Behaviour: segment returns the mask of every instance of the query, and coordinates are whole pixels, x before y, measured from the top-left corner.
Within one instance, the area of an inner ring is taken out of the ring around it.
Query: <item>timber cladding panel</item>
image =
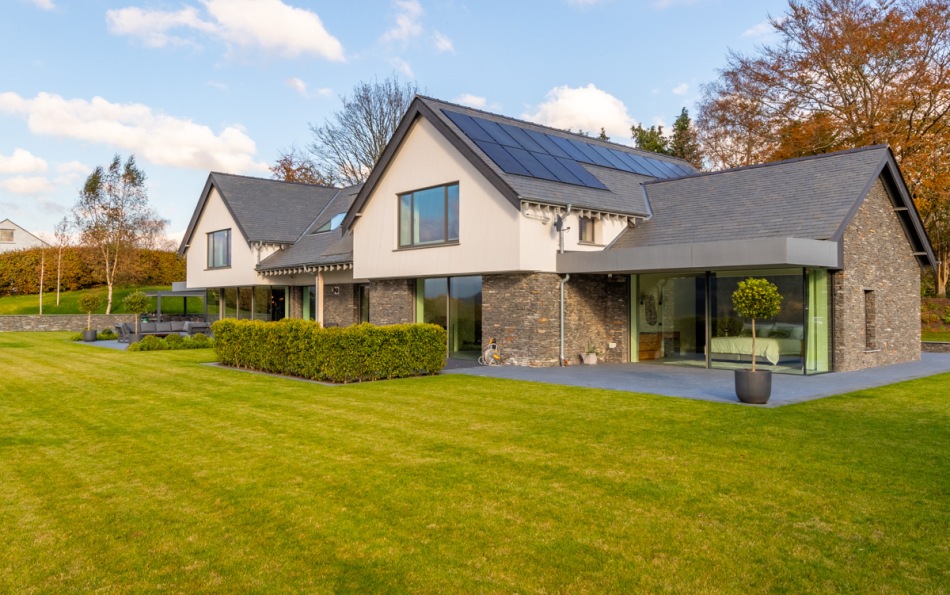
[[[833,274],[834,340],[834,371],[847,371],[918,360],[920,356],[920,268],[880,178],[872,187],[867,197],[845,231],[843,241],[844,269]]]

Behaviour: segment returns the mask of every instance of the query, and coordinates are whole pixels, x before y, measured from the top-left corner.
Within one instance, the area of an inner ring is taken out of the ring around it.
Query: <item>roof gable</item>
[[[201,217],[212,190],[216,189],[242,236],[248,243],[276,244],[285,245],[294,243],[342,190],[335,188],[213,172],[209,176],[179,249],[179,253],[183,254],[189,245],[196,226]]]
[[[355,201],[342,226],[350,229],[381,178],[387,171],[414,123],[424,117],[511,205],[520,210],[522,200],[622,214],[647,216],[650,209],[639,189],[640,182],[658,177],[672,177],[695,172],[694,168],[685,161],[485,112],[417,95]]]

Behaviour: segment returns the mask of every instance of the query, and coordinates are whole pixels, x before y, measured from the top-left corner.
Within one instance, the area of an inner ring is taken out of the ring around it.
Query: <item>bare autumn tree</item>
[[[53,245],[56,251],[56,266],[57,270],[56,285],[56,306],[60,305],[61,284],[62,276],[62,263],[64,251],[71,244],[72,238],[70,234],[71,226],[69,218],[64,216],[62,220],[55,225],[53,234],[54,238]]]
[[[945,295],[950,267],[950,103],[950,0],[790,0],[785,14],[770,21],[779,41],[761,47],[750,57],[731,52],[718,80],[704,87],[697,124],[705,156],[714,167],[731,167],[875,144],[889,144],[900,165],[940,260],[936,283],[939,295]]]
[[[333,183],[357,184],[365,181],[381,155],[412,100],[419,90],[414,83],[403,83],[394,75],[382,81],[362,82],[354,87],[351,95],[340,97],[344,107],[320,125],[309,125],[314,139],[308,147],[324,180]]]
[[[293,145],[290,149],[282,150],[279,157],[275,163],[269,167],[273,179],[285,181],[325,186],[333,185],[325,179],[318,166],[312,158],[303,153]]]
[[[128,254],[161,235],[167,222],[157,216],[150,208],[145,184],[146,176],[137,166],[132,155],[123,164],[119,155],[115,155],[111,163],[105,168],[97,166],[84,183],[79,199],[73,209],[73,223],[80,234],[81,242],[96,251],[107,287],[107,300],[106,315],[111,312],[113,289],[122,266]]]

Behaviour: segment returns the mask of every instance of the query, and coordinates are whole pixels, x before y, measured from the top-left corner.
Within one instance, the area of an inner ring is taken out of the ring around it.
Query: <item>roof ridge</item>
[[[264,182],[276,183],[310,187],[335,190],[339,191],[345,189],[345,187],[341,187],[329,185],[315,184],[277,179],[269,178],[264,178],[242,174],[236,174],[217,171],[211,171],[209,175],[216,176],[224,176]]]
[[[604,141],[597,138],[542,124],[491,112],[422,95],[416,96],[425,101],[434,102],[448,106],[461,108],[489,116],[540,128],[573,137],[584,142],[594,143],[602,146],[635,152],[651,158],[658,158],[662,160],[669,160],[683,163],[694,168],[693,164],[682,158],[638,148],[610,141]]]
[[[831,152],[786,159],[782,160],[733,167],[721,170],[702,172],[682,176],[678,178],[660,179],[656,179],[643,182],[644,185],[651,185],[680,180],[687,178],[695,178],[712,176],[721,174],[752,170],[768,167],[771,167],[840,156],[865,152],[874,150],[889,149],[889,145],[885,144],[876,144],[861,147],[857,147]]]

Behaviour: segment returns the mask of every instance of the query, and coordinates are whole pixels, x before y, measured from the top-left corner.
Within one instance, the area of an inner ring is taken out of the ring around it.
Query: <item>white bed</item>
[[[756,337],[755,342],[755,349],[757,357],[764,358],[775,366],[782,355],[801,355],[802,349],[802,339]],[[753,337],[713,337],[711,341],[711,351],[714,356],[718,354],[751,355]]]
[[[755,346],[756,356],[765,359],[775,366],[778,362],[781,356],[793,355],[800,356],[802,352],[802,325],[779,323],[764,325],[756,329],[758,335],[755,339]],[[712,356],[719,355],[742,355],[751,356],[753,337],[749,336],[712,337],[710,348]],[[746,333],[751,333],[751,328],[745,328]]]

